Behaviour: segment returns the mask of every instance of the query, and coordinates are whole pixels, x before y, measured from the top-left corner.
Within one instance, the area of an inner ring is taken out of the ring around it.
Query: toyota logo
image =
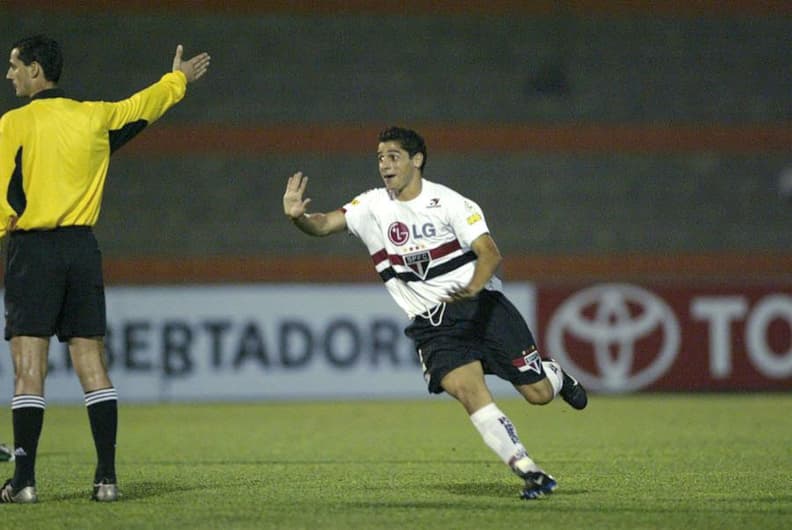
[[[649,385],[664,375],[675,359],[680,345],[680,327],[670,307],[650,291],[627,284],[601,284],[578,292],[565,300],[552,317],[546,332],[547,351],[573,373],[589,389],[607,392],[625,392],[639,389]]]

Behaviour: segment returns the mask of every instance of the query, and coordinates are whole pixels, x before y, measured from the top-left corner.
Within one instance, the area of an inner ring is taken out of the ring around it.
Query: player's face
[[[379,143],[377,154],[379,172],[385,184],[386,189],[390,192],[393,197],[403,200],[413,199],[420,191],[420,168],[422,157],[420,153],[411,158],[408,152],[402,148],[398,142],[391,141]]]
[[[15,90],[15,94],[20,97],[31,96],[33,93],[33,87],[31,70],[36,63],[31,63],[31,65],[26,65],[19,59],[19,50],[15,48],[11,51],[9,61],[10,65],[5,78],[11,80]]]

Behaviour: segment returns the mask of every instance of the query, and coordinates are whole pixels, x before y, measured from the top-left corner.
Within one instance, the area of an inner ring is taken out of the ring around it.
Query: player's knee
[[[43,395],[44,383],[46,376],[46,367],[41,367],[33,365],[27,365],[16,369],[14,375],[14,395]]]
[[[458,400],[464,402],[475,401],[482,392],[479,386],[469,381],[461,381],[457,380],[450,384],[444,385],[445,391]]]
[[[472,413],[484,406],[492,402],[492,398],[486,386],[476,381],[468,380],[457,380],[452,381],[445,381],[444,390],[462,404],[469,413]]]
[[[43,382],[47,374],[47,364],[43,361],[39,362],[36,358],[28,357],[19,362],[15,363],[14,377],[17,384],[34,384],[38,385]]]
[[[43,370],[36,367],[29,366],[15,372],[15,386],[17,389],[21,388],[26,389],[37,388],[41,387],[46,376],[46,369]]]

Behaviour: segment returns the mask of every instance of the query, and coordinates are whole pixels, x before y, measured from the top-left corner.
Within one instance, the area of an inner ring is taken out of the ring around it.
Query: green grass
[[[792,395],[673,395],[595,396],[586,412],[575,412],[560,401],[545,407],[530,406],[518,400],[500,400],[501,408],[510,415],[534,459],[560,481],[558,491],[549,498],[528,502],[517,499],[520,483],[486,447],[458,404],[445,397],[406,401],[178,405],[122,405],[118,455],[122,502],[101,505],[88,500],[94,458],[84,408],[51,406],[47,409],[38,462],[39,505],[1,505],[0,526],[5,529],[70,528],[226,528],[385,529],[389,528],[556,529],[792,528]],[[0,472],[9,474],[12,466],[0,463]]]

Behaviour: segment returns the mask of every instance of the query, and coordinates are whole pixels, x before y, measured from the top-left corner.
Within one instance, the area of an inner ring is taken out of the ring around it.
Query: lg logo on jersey
[[[435,236],[437,232],[432,223],[426,223],[420,226],[414,224],[409,227],[404,223],[398,221],[392,223],[388,228],[388,236],[390,241],[395,245],[400,246],[405,244],[409,239],[411,235],[414,240]]]

